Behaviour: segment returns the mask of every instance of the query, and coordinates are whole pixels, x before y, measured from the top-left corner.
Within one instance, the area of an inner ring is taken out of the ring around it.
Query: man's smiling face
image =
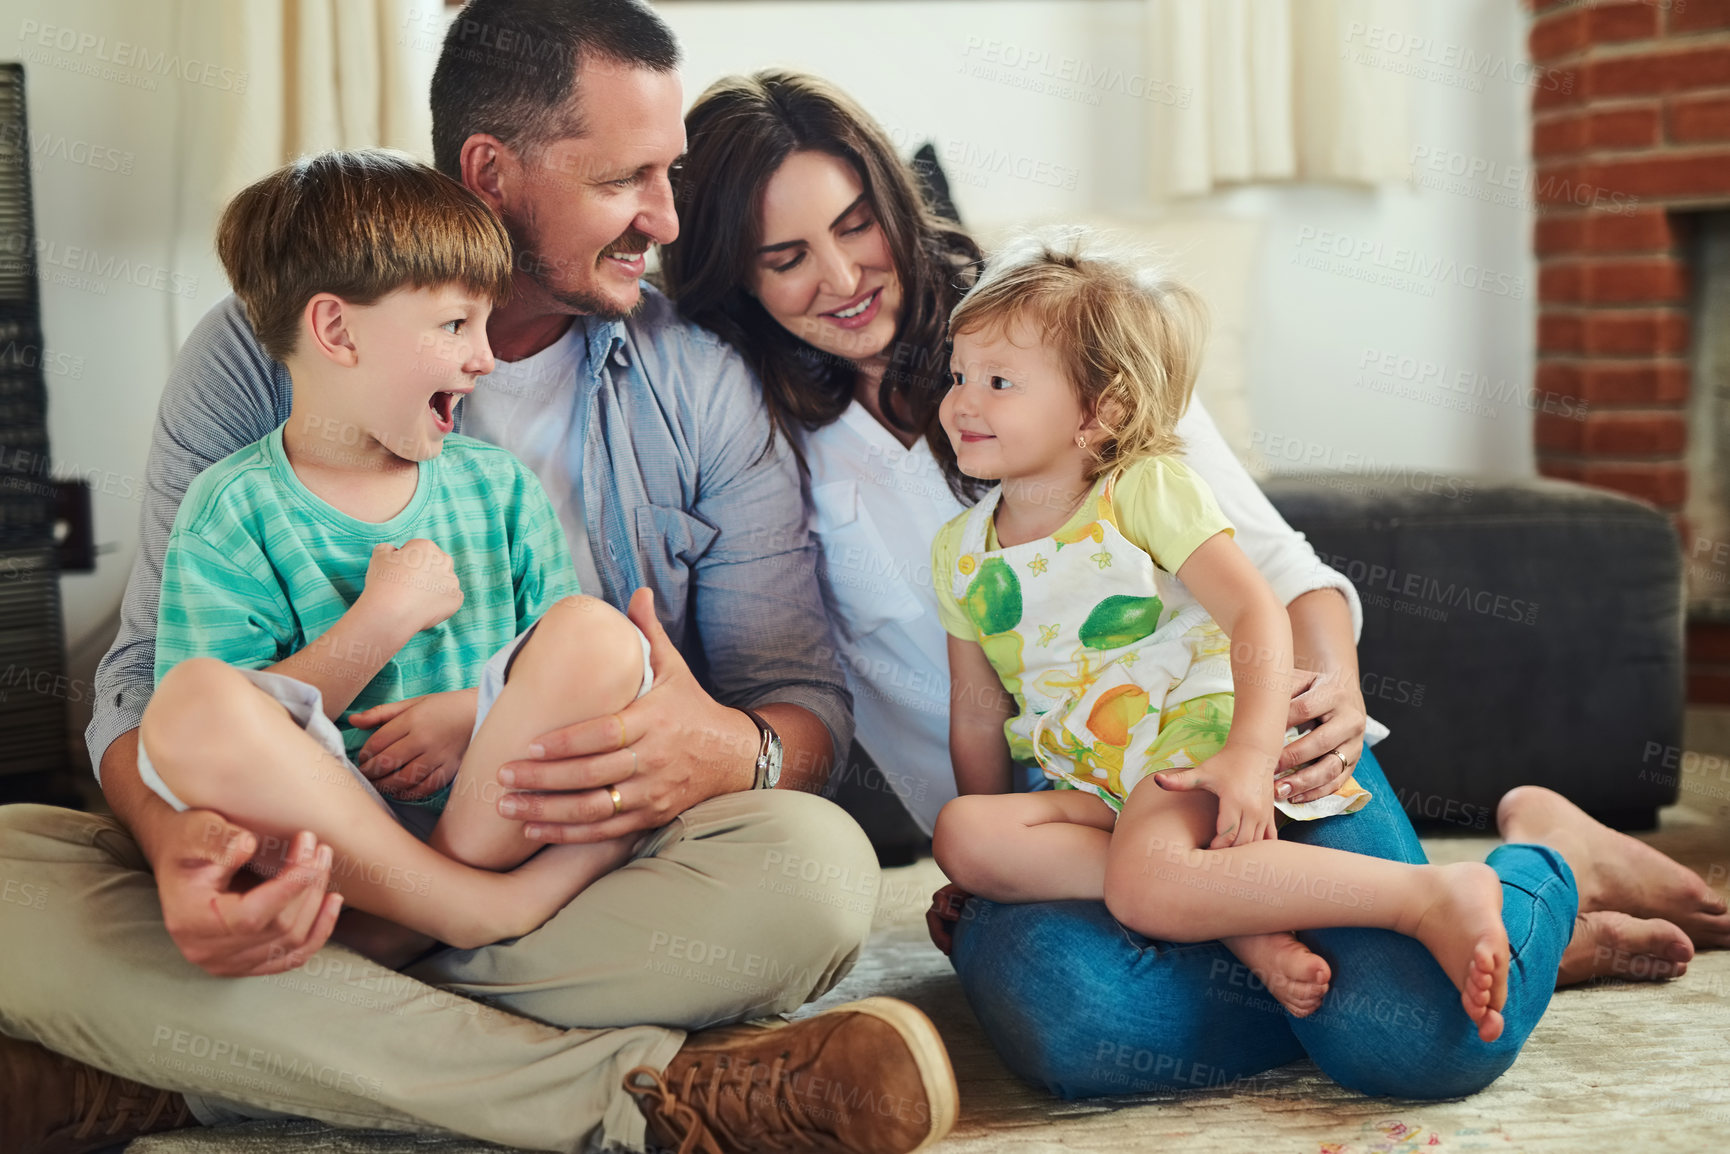
[[[598,59],[581,65],[574,102],[583,134],[556,140],[530,156],[517,158],[514,180],[507,186],[503,214],[516,250],[516,267],[544,294],[570,311],[610,318],[624,317],[640,303],[644,256],[651,243],[669,243],[679,235],[670,182],[670,171],[685,148],[681,85],[677,75]]]

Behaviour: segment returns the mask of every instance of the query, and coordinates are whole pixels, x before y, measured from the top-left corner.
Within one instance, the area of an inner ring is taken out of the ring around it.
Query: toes
[[[1484,1005],[1494,1011],[1499,1011],[1505,1003],[1508,954],[1498,941],[1480,941],[1474,949],[1470,982],[1474,991],[1478,991]]]
[[[1500,1037],[1504,1029],[1505,1024],[1503,1016],[1498,1011],[1490,1010],[1478,1022],[1480,1040],[1486,1043],[1494,1042]]]

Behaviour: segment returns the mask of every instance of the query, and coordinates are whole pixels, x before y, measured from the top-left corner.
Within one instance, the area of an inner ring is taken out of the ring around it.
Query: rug
[[[1730,1128],[1730,950],[1700,954],[1681,979],[1659,986],[1611,981],[1559,992],[1516,1064],[1490,1088],[1467,1099],[1434,1103],[1371,1099],[1337,1087],[1306,1061],[1259,1076],[1251,1086],[1061,1102],[1011,1076],[991,1051],[947,963],[927,940],[922,912],[942,877],[930,859],[886,873],[873,937],[847,980],[800,1016],[875,993],[904,998],[931,1016],[948,1044],[961,1091],[962,1111],[954,1132],[938,1149],[946,1154],[1063,1154],[1174,1149],[1190,1154],[1454,1154],[1465,1151],[1512,1151],[1547,1154],[1656,1149],[1702,1151],[1725,1149]],[[126,1154],[494,1154],[504,1148],[468,1141],[335,1130],[314,1122],[270,1122],[162,1135],[130,1143]],[[1730,805],[1704,791],[1663,812],[1661,828],[1644,839],[1721,884],[1730,864]],[[1485,838],[1426,838],[1425,847],[1435,862],[1481,860],[1496,843]]]

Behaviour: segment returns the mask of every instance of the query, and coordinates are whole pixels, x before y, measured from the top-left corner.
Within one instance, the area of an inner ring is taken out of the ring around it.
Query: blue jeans
[[[1573,873],[1557,852],[1537,845],[1502,845],[1486,859],[1503,881],[1503,917],[1512,950],[1504,1031],[1496,1043],[1482,1043],[1461,1005],[1458,991],[1420,942],[1388,930],[1355,928],[1306,931],[1298,936],[1333,967],[1332,983],[1319,1012],[1306,1019],[1292,1018],[1220,943],[1177,944],[1150,940],[1116,923],[1101,902],[1072,901],[1013,905],[970,899],[955,930],[952,960],[972,1008],[1000,1056],[1016,1074],[1062,1098],[1222,1085],[1307,1057],[1337,1083],[1367,1094],[1427,1099],[1463,1096],[1485,1088],[1511,1065],[1550,1001],[1561,956],[1572,934],[1578,899]],[[1359,813],[1284,826],[1281,838],[1409,863],[1426,862],[1418,837],[1368,746],[1353,774],[1375,797]]]

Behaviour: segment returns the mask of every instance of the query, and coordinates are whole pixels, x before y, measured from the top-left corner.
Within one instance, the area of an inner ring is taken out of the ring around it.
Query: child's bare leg
[[[1108,805],[1093,794],[1077,790],[1043,790],[1030,793],[962,796],[948,803],[941,811],[934,830],[933,855],[947,876],[961,888],[992,901],[1101,900],[1104,895],[1106,858],[1116,817]]]
[[[1155,786],[1134,790],[1117,825],[1108,861],[1105,901],[1116,919],[1150,937],[1188,941],[1341,926],[1370,926],[1395,930],[1422,941],[1461,992],[1462,1005],[1486,1042],[1500,1036],[1510,950],[1501,917],[1501,882],[1488,865],[1418,866],[1273,839],[1219,850],[1202,849],[1214,838],[1218,801],[1206,792],[1167,793]]]
[[[511,662],[504,689],[478,729],[462,761],[446,807],[431,837],[432,846],[462,862],[489,869],[509,869],[541,848],[523,837],[523,821],[502,817],[496,806],[505,789],[496,781],[499,765],[528,756],[529,743],[555,729],[620,711],[635,699],[643,681],[644,659],[641,636],[625,616],[595,597],[577,596],[561,599],[544,614]],[[623,862],[636,838],[569,847],[594,867],[594,878]]]
[[[1050,790],[1019,794],[971,795],[958,798],[942,809],[934,832],[933,855],[947,876],[964,890],[994,901],[1103,900],[1107,857],[1116,816],[1102,800],[1084,791]],[[1297,941],[1293,933],[1238,936],[1224,942],[1296,1017],[1312,1013],[1319,1005],[1331,974],[1325,962]]]
[[[559,860],[548,855],[512,874],[501,875],[460,864],[417,840],[364,790],[351,771],[308,735],[279,704],[228,665],[213,659],[192,659],[167,673],[143,716],[140,739],[162,779],[189,806],[210,809],[280,845],[288,845],[298,830],[311,830],[334,851],[331,886],[343,894],[345,903],[457,946],[475,947],[531,931],[562,907],[563,901],[547,896],[538,873],[557,871]],[[542,903],[536,909],[522,909],[524,895]]]

